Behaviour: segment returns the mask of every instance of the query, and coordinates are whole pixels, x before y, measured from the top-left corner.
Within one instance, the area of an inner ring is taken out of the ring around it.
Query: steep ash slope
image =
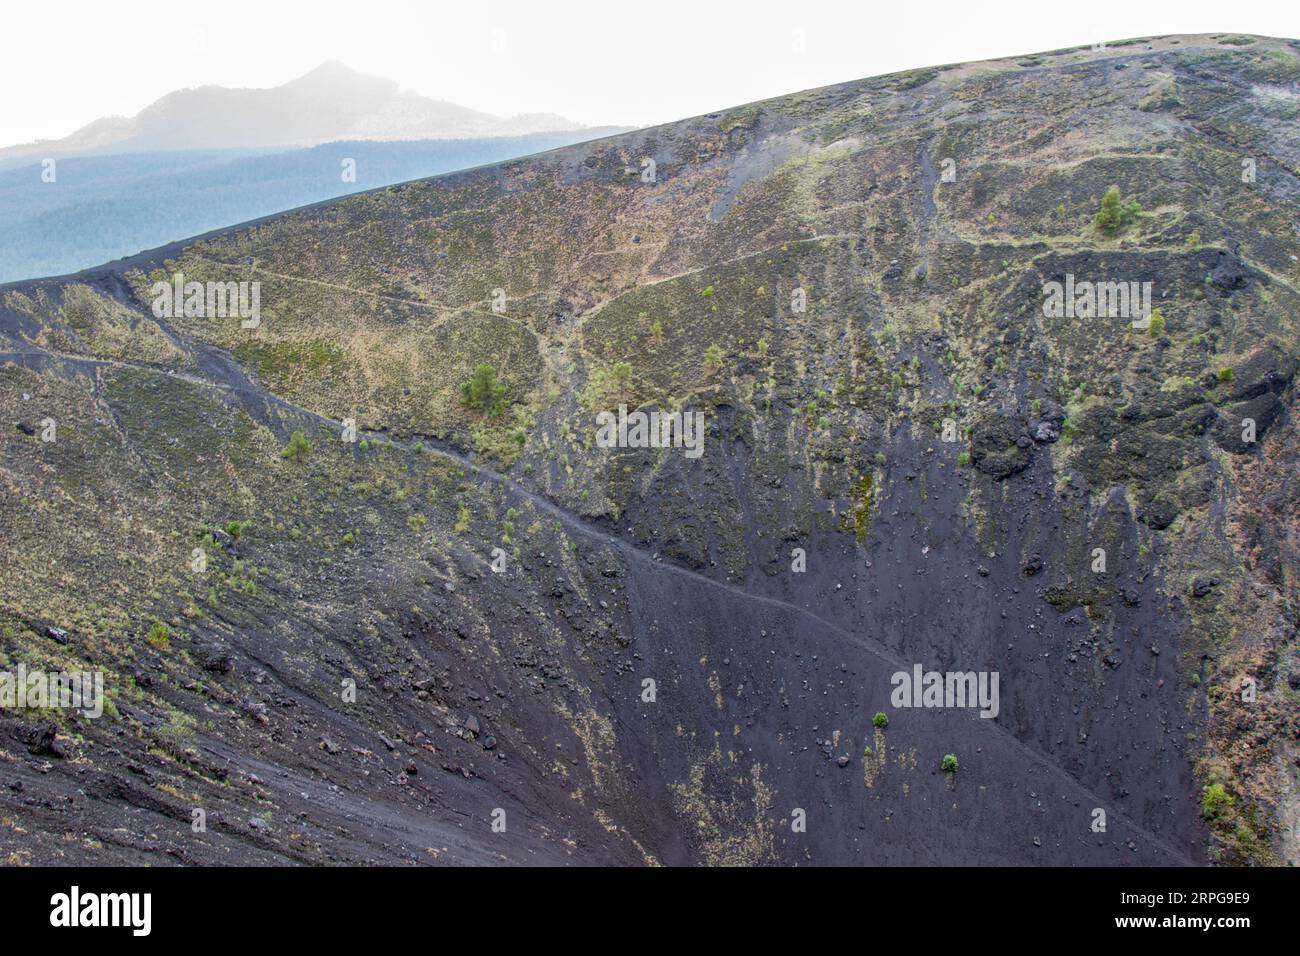
[[[103,670],[111,704],[103,718],[6,710],[0,735],[0,848],[16,862],[76,861],[533,863],[1278,863],[1295,856],[1297,695],[1294,380],[1297,353],[1300,52],[1295,41],[1225,36],[1151,39],[865,80],[298,211],[70,277],[0,289],[3,666]],[[623,406],[704,413],[704,450],[600,447],[595,415]],[[998,673],[1000,712],[895,706],[891,674],[923,670]],[[192,282],[260,282],[260,318],[153,316],[152,286],[179,273]],[[1133,315],[1043,308],[1050,283],[1148,283],[1160,318],[1135,329]],[[507,391],[498,417],[467,408],[460,389],[480,363],[491,363]],[[1108,229],[1093,220],[1110,186],[1143,210]],[[294,430],[312,442],[300,457],[281,453]]]

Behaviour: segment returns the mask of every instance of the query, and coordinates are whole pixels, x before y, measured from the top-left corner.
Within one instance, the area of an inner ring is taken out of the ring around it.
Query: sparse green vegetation
[[[313,446],[302,431],[295,430],[291,435],[289,443],[281,452],[281,457],[300,463]]]
[[[149,628],[146,639],[151,646],[160,651],[170,651],[171,647],[169,629],[162,621],[154,620]]]
[[[1164,334],[1165,330],[1165,320],[1159,308],[1153,309],[1149,319],[1148,332],[1149,336],[1158,338]]]
[[[586,388],[583,393],[583,400],[590,407],[605,410],[620,404],[634,405],[634,377],[631,363],[627,361],[618,361],[607,367],[598,367],[591,370]]]
[[[706,351],[705,358],[705,368],[711,374],[715,374],[721,369],[723,362],[723,355],[720,347],[715,343],[710,345]]]
[[[1217,378],[1220,383],[1231,383],[1234,378],[1234,369],[1230,366],[1222,366],[1217,373]]]
[[[462,399],[465,405],[478,411],[488,417],[498,417],[504,409],[506,390],[505,385],[498,382],[496,369],[491,364],[481,363],[476,368],[469,381],[462,385]]]
[[[946,773],[955,774],[959,768],[958,758],[953,754],[947,754],[942,759],[941,767],[942,771]]]
[[[1203,789],[1203,814],[1206,819],[1212,821],[1221,816],[1227,811],[1231,810],[1235,802],[1222,783],[1215,782],[1207,785]]]
[[[888,715],[884,712],[877,712],[873,718],[873,726],[879,729],[884,729],[888,727],[890,721]]]
[[[1123,202],[1118,186],[1111,186],[1103,196],[1100,210],[1095,217],[1095,224],[1100,232],[1108,236],[1114,236],[1140,218],[1142,211],[1140,204],[1135,201]]]

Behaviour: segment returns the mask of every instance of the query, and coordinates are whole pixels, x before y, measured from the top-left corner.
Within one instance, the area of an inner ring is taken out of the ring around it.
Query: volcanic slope
[[[1295,862],[1298,751],[1296,358],[1299,353],[1300,43],[1218,34],[1155,38],[886,76],[815,90],[524,159],[322,203],[66,277],[0,286],[0,671],[102,671],[107,697],[103,717],[9,707],[0,714],[0,859],[13,863],[1172,864]],[[703,450],[600,446],[595,415],[620,408],[704,413]],[[998,712],[895,705],[893,674],[922,670],[998,674]],[[203,283],[259,283],[259,316],[154,314],[154,284],[176,277]],[[1050,283],[1147,283],[1159,317],[1044,307]],[[497,415],[468,404],[461,388],[486,363],[503,389]]]

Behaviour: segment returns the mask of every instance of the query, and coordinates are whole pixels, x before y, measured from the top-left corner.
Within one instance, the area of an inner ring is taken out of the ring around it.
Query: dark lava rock
[[[36,432],[35,426],[25,421],[21,421],[16,423],[15,427],[24,434],[30,436],[34,436]]]
[[[470,715],[466,720],[464,726],[470,733],[477,734],[480,732],[480,723],[474,715]]]
[[[489,735],[484,740],[482,745],[484,750],[492,750],[496,748],[498,742],[494,736]]]
[[[1198,576],[1193,583],[1192,594],[1197,598],[1201,598],[1205,596],[1219,584],[1219,580],[1215,577],[1211,576]]]
[[[23,721],[9,721],[9,733],[12,738],[23,744],[32,755],[62,758],[66,755],[62,747],[57,741],[57,725],[50,720],[34,724]]]
[[[971,449],[971,461],[975,468],[998,481],[1027,469],[1032,458],[1033,442],[1027,442],[1022,447],[1018,442],[1023,435],[1020,423],[1006,416],[993,414],[976,421],[972,428]]]
[[[1274,342],[1269,342],[1233,363],[1233,381],[1226,384],[1226,391],[1220,391],[1224,398],[1231,401],[1240,401],[1260,396],[1270,392],[1277,394],[1282,392],[1295,376],[1297,369],[1297,361]]]
[[[1155,495],[1139,505],[1137,513],[1138,520],[1155,530],[1165,530],[1177,517],[1179,512],[1178,505],[1163,495]]]
[[[1040,555],[1034,553],[1025,563],[1022,568],[1023,575],[1031,577],[1036,575],[1044,568],[1044,562]]]
[[[1044,420],[1039,420],[1031,423],[1031,433],[1034,440],[1041,443],[1049,443],[1057,441],[1060,436],[1060,427],[1051,422]]]
[[[1254,450],[1266,432],[1282,413],[1284,406],[1277,396],[1269,392],[1249,400],[1223,407],[1211,432],[1212,439],[1222,450],[1235,454],[1245,454]],[[1254,422],[1254,442],[1242,441],[1247,432],[1243,421],[1248,419]]]
[[[1064,422],[1066,417],[1065,409],[1057,402],[1050,400],[1043,400],[1040,411],[1038,416],[1039,420],[1050,423],[1059,429]]]
[[[1251,276],[1234,253],[1224,251],[1219,253],[1219,259],[1211,274],[1211,283],[1216,287],[1225,291],[1237,290],[1245,287]]]
[[[228,649],[216,644],[208,644],[204,645],[196,645],[192,652],[196,660],[204,670],[212,673],[227,674],[233,672],[235,663],[234,656]]]
[[[46,628],[46,635],[61,645],[68,645],[68,631],[57,628],[51,626]]]
[[[850,758],[846,755],[842,755],[837,758],[837,765],[842,768],[849,766]]]

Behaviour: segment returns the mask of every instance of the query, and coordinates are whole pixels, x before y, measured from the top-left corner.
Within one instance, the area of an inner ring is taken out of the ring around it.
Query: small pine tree
[[[609,379],[609,383],[617,398],[621,402],[627,402],[632,389],[632,369],[630,363],[626,361],[615,362],[612,368]]]
[[[1119,187],[1113,185],[1107,190],[1102,199],[1100,211],[1096,214],[1095,221],[1098,230],[1109,237],[1115,235],[1124,228],[1137,220],[1141,213],[1141,205],[1134,200],[1127,203],[1122,201]]]
[[[297,462],[301,462],[303,458],[311,449],[311,444],[303,432],[295,430],[291,435],[290,441],[282,452],[282,457]]]
[[[1165,330],[1165,321],[1159,308],[1154,308],[1151,314],[1148,328],[1148,332],[1151,337],[1158,337],[1164,334]]]
[[[495,368],[489,364],[484,363],[477,366],[470,380],[462,385],[462,399],[466,405],[479,411],[489,417],[499,416],[504,407],[505,386],[497,381],[497,374]]]
[[[721,369],[723,360],[721,348],[715,343],[710,345],[706,351],[705,358],[706,369],[712,374]]]

